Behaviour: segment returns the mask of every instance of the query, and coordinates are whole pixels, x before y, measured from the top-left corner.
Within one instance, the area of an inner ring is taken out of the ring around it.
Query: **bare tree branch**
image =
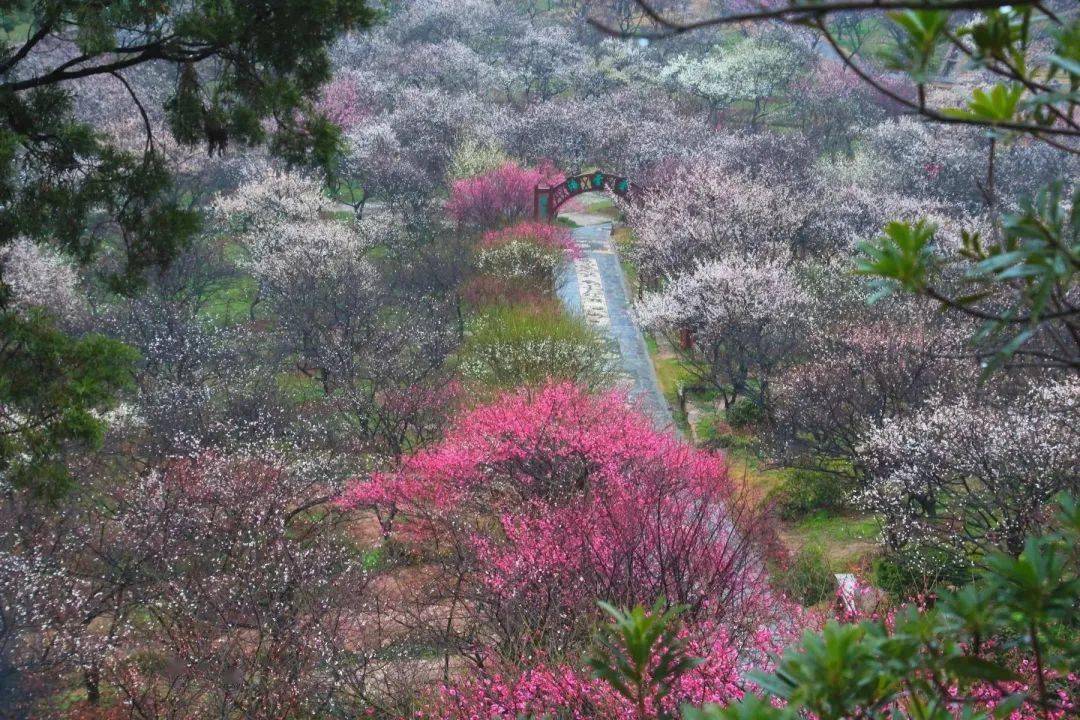
[[[146,135],[146,141],[144,149],[144,157],[148,156],[154,147],[152,126],[147,113],[143,105],[134,90],[123,76],[118,72],[114,71],[109,73],[122,84],[129,94],[137,108],[144,124]]]
[[[623,31],[613,28],[594,18],[589,18],[587,23],[607,34],[624,38],[643,38],[658,39],[710,27],[765,20],[779,20],[796,23],[804,23],[811,19],[838,12],[855,11],[940,10],[947,11],[999,9],[1003,4],[1002,0],[849,0],[822,3],[810,6],[789,5],[783,8],[769,9],[711,17],[687,22],[681,22],[665,17],[645,0],[634,0],[646,15],[662,29],[654,32],[632,31]],[[1034,0],[1019,0],[1011,5],[1038,5]]]

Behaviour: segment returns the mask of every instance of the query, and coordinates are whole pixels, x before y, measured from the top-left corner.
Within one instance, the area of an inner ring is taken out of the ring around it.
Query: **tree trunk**
[[[90,705],[97,706],[100,701],[100,672],[98,667],[95,663],[84,671],[84,685],[87,695],[87,701]]]

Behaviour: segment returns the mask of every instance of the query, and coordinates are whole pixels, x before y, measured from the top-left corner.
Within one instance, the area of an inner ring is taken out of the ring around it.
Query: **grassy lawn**
[[[358,183],[351,181],[341,183],[341,184],[332,190],[328,188],[325,191],[326,196],[333,200],[341,202],[352,203],[358,202],[364,198],[365,194],[363,189]]]
[[[612,241],[618,255],[621,267],[626,278],[628,287],[632,297],[636,297],[640,286],[640,276],[637,268],[627,257],[627,251],[634,241],[634,237],[629,227],[619,226],[612,229]]]
[[[744,483],[749,491],[756,497],[763,500],[786,480],[788,474],[784,469],[771,468],[752,450],[736,445],[722,449],[728,463],[731,476],[736,482]]]
[[[243,244],[227,236],[222,238],[222,250],[225,257],[230,263],[237,264],[241,264],[247,257],[247,252]]]
[[[696,437],[701,442],[715,443],[721,447],[727,461],[731,476],[736,483],[742,484],[756,501],[765,502],[775,490],[791,479],[792,473],[789,469],[770,467],[754,447],[756,440],[752,433],[733,430],[725,424],[719,413],[708,413],[698,420],[694,435],[690,434],[686,414],[679,411],[678,389],[694,382],[694,375],[675,357],[662,349],[654,337],[646,333],[645,338],[662,391],[671,408],[677,424],[688,437]],[[833,572],[843,572],[855,569],[875,550],[878,533],[878,522],[871,516],[841,516],[820,512],[809,517],[793,521],[781,521],[780,536],[786,548],[793,553],[807,547],[820,547]]]
[[[693,382],[693,376],[685,366],[675,357],[661,351],[657,340],[649,333],[643,333],[646,345],[650,354],[661,390],[671,409],[673,417],[680,430],[687,436],[691,436],[690,429],[686,413],[680,409],[679,398],[679,390],[685,385]]]
[[[277,385],[290,401],[298,405],[308,402],[319,400],[325,397],[322,385],[316,379],[298,372],[280,373],[277,377]]]
[[[875,518],[868,516],[837,516],[824,513],[819,513],[795,523],[792,529],[794,534],[808,541],[817,543],[834,542],[873,541],[878,537],[879,525]]]
[[[250,317],[251,308],[257,293],[257,284],[254,278],[245,276],[222,281],[211,292],[209,300],[204,311],[205,316],[211,321],[218,325],[225,326],[246,322]]]
[[[617,205],[610,198],[605,195],[583,195],[579,199],[587,197],[590,198],[584,202],[588,213],[611,219],[613,221],[618,220],[621,216],[621,212]]]
[[[871,516],[836,516],[822,512],[793,523],[786,523],[780,534],[787,548],[814,546],[822,548],[834,572],[850,571],[859,567],[876,548],[879,535],[879,522]]]
[[[661,352],[656,338],[650,333],[644,333],[645,341],[653,361],[662,390],[666,398],[671,402],[677,403],[679,389],[684,385],[692,383],[694,379],[692,374],[678,358],[666,353]]]
[[[369,572],[373,572],[379,570],[387,564],[387,559],[384,551],[382,547],[374,547],[362,551],[361,560],[363,568]]]

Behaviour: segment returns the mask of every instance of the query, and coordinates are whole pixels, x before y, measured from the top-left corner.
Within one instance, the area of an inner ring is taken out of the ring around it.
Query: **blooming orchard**
[[[821,11],[837,47],[809,27],[743,25],[641,42],[599,34],[587,19],[652,35],[663,23],[632,0],[494,3],[483,0],[403,0],[386,6],[377,25],[360,0],[306,3],[48,3],[49,12],[6,11],[0,68],[0,422],[0,716],[74,720],[345,717],[516,718],[522,715],[651,720],[711,701],[747,720],[788,709],[737,704],[784,690],[750,681],[805,630],[820,630],[837,572],[855,570],[886,622],[872,631],[846,622],[803,641],[876,676],[817,696],[885,688],[899,664],[873,665],[897,647],[949,665],[907,676],[953,698],[946,706],[981,709],[1019,691],[1014,720],[1075,715],[1075,656],[1065,656],[1074,600],[1045,604],[1034,622],[1004,599],[1074,595],[1076,554],[1062,542],[1073,521],[1052,519],[1052,496],[1077,488],[1076,294],[1072,181],[1078,160],[1056,147],[1073,141],[1076,121],[1060,110],[1076,85],[1074,18],[1014,23],[1042,3],[992,13],[1009,31],[966,32],[990,16],[977,9],[948,29],[965,43],[1033,31],[1031,46],[1056,69],[1025,88],[1017,113],[1046,120],[1033,135],[998,122],[991,135],[965,126],[1015,89],[935,126],[902,115],[906,101],[955,102],[1010,71],[991,53],[975,68],[958,48],[927,58],[924,83],[910,83],[912,53],[946,38],[920,10],[910,24],[937,38],[920,44],[889,17]],[[633,198],[581,198],[613,224],[610,247],[590,236],[587,257],[564,224],[531,222],[535,186],[597,169],[633,180]],[[615,637],[597,602],[658,607],[630,614],[646,625],[679,608],[678,628],[641,654],[643,695],[634,698],[584,660]],[[952,647],[940,628],[986,627],[924,606],[918,615],[890,610],[940,577],[957,585],[991,567],[1017,570],[1004,585],[961,590],[969,609],[993,608],[994,635]],[[921,221],[928,241],[890,225],[911,251],[885,244],[893,275],[853,273],[889,221]],[[636,383],[671,400],[679,428],[658,429],[622,391],[633,363]],[[667,652],[678,647],[704,661],[661,683]],[[968,684],[957,678],[1001,663],[1018,676]],[[946,312],[888,291],[898,283],[943,299]],[[722,12],[781,11],[785,3],[731,0]],[[975,295],[977,314],[961,312],[971,293],[1001,274],[1009,291]],[[649,3],[666,18],[704,11],[679,0]],[[1000,369],[992,361],[1018,337],[1025,355]],[[1046,253],[1004,270],[998,250]],[[1031,209],[1022,198],[1057,178],[1065,182]],[[625,315],[618,268],[638,297]],[[568,311],[575,286],[587,295],[582,317]],[[1041,296],[1053,310],[1041,319],[1027,312]],[[842,61],[849,52],[865,65],[858,76]],[[871,702],[839,715],[872,717]]]

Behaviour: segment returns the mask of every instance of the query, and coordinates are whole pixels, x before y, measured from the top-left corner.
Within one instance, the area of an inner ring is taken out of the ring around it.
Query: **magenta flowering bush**
[[[542,182],[548,184],[561,181],[562,177],[549,163],[536,168],[523,167],[514,162],[507,162],[501,166],[473,177],[454,181],[450,189],[450,196],[446,206],[447,214],[459,224],[488,228],[493,228],[529,217],[533,210],[533,196],[535,187]]]
[[[721,455],[699,450],[654,427],[645,416],[627,408],[625,396],[614,391],[595,395],[571,383],[550,383],[537,389],[511,392],[458,418],[440,443],[407,458],[398,470],[357,482],[338,501],[344,507],[374,507],[387,535],[432,553],[449,546],[464,564],[458,569],[486,638],[495,646],[568,649],[596,616],[597,599],[625,605],[655,602],[659,597],[685,607],[688,621],[721,623],[734,638],[747,635],[770,604],[762,562],[770,537],[759,513],[736,491]]]
[[[504,718],[508,720],[522,716],[539,717],[558,709],[563,717],[578,719],[600,716],[619,716],[624,703],[606,683],[593,677],[584,670],[569,665],[555,666],[541,665],[522,671],[511,668],[506,672],[496,672],[487,677],[478,675],[465,678],[454,684],[442,687],[429,707],[425,708],[421,718],[433,720]]]
[[[421,715],[426,720],[462,720],[466,719],[509,720],[524,716],[535,717],[555,716],[580,720],[587,718],[603,718],[613,720],[630,720],[637,717],[637,708],[605,682],[596,678],[588,668],[574,664],[541,664],[524,670],[510,666],[485,674],[475,673],[442,687]],[[687,652],[706,661],[678,677],[671,691],[660,703],[648,703],[648,717],[675,716],[681,704],[728,703],[741,698],[745,692],[745,684],[741,677],[748,664],[739,658],[738,649],[723,632],[710,632],[698,627],[695,636],[685,638]],[[683,635],[691,635],[690,631],[683,630]]]

